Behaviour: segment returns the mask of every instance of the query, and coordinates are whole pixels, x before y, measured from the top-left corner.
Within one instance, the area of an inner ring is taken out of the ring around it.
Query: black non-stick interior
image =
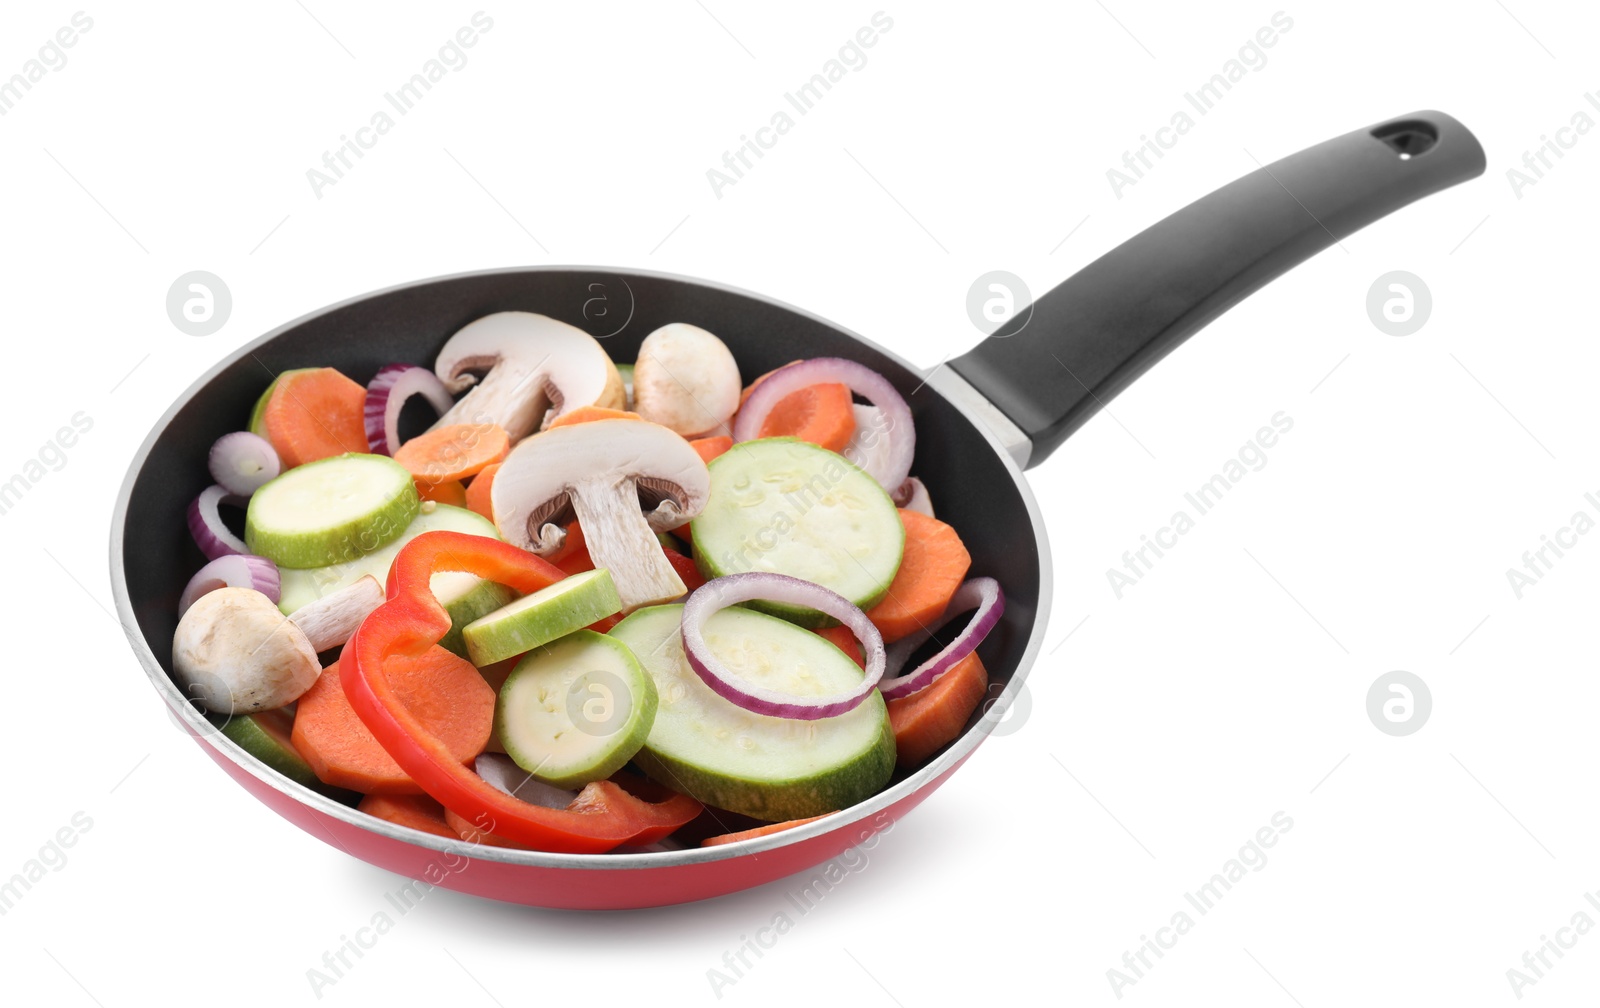
[[[180,591],[205,559],[190,539],[184,518],[189,502],[211,482],[205,460],[215,438],[246,425],[252,406],[276,373],[296,367],[332,366],[363,384],[385,363],[410,362],[431,366],[440,347],[455,330],[481,316],[506,309],[538,312],[578,326],[598,338],[617,362],[631,362],[643,337],[667,322],[689,322],[719,335],[733,351],[745,381],[799,357],[838,356],[858,360],[888,377],[907,399],[915,418],[917,452],[912,472],[926,482],[938,516],[958,529],[972,556],[972,575],[992,575],[1002,582],[1008,601],[1002,622],[979,649],[992,683],[1008,682],[1020,661],[1037,613],[1041,587],[1040,541],[1019,486],[999,455],[968,418],[925,383],[922,375],[821,319],[753,295],[677,278],[576,268],[526,269],[453,276],[370,295],[300,320],[240,354],[194,392],[162,431],[137,475],[129,500],[123,555],[129,593],[140,631],[168,673]]]

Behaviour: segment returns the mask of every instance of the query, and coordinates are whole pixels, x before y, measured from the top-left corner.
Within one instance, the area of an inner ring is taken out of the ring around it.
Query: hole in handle
[[[1372,131],[1373,135],[1397,153],[1401,160],[1408,160],[1424,153],[1433,147],[1438,139],[1437,129],[1433,124],[1419,120],[1409,120],[1387,124]]]

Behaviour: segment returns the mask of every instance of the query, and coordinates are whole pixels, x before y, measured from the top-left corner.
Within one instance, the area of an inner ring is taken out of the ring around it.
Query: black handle
[[[1029,466],[1043,460],[1094,413],[1179,344],[1248,295],[1312,255],[1404,205],[1483,173],[1486,155],[1475,137],[1452,116],[1425,110],[1331,139],[1253,172],[1179,210],[1091,263],[1017,314],[982,344],[948,364],[1033,439]]]

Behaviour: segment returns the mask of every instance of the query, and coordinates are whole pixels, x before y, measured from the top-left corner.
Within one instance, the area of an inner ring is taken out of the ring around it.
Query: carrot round
[[[791,436],[814,443],[837,452],[843,450],[856,429],[850,389],[840,383],[824,383],[796,390],[779,401],[765,419],[758,433],[760,437]],[[742,393],[740,404],[742,409],[751,392],[774,372],[769,371],[755,379]]]
[[[413,829],[457,840],[458,834],[445,822],[443,806],[432,798],[425,795],[367,795],[357,806],[358,810],[383,820]]]
[[[394,460],[410,471],[418,484],[457,481],[473,476],[489,465],[503,460],[509,451],[510,441],[506,431],[497,424],[455,424],[431,430],[402,444],[393,454]]]
[[[697,452],[704,462],[708,463],[722,454],[730,450],[733,444],[732,438],[727,436],[712,436],[699,438],[690,440],[690,444]]]
[[[363,723],[348,702],[336,662],[329,666],[297,703],[291,741],[323,782],[369,794],[422,794],[422,789],[409,778]],[[391,656],[383,671],[407,708],[465,764],[483,751],[492,727],[496,694],[471,663],[436,645],[419,657]]]
[[[896,641],[937,620],[964,579],[970,566],[970,555],[958,535],[950,525],[916,511],[901,509],[899,513],[905,532],[904,549],[900,566],[884,598],[866,613],[888,643]]]
[[[365,388],[333,368],[313,368],[284,373],[274,382],[260,413],[261,433],[276,450],[285,469],[313,461],[350,452],[365,453],[370,451],[364,423]]]
[[[836,452],[842,452],[856,429],[850,389],[841,383],[821,383],[796,390],[779,401],[764,420],[759,430],[759,437],[793,436]]]
[[[590,405],[586,405],[556,417],[544,429],[548,430],[579,423],[605,419],[628,419],[635,420],[642,419],[641,415],[635,412]]]
[[[474,476],[466,486],[465,495],[465,506],[490,521],[494,521],[490,492],[494,478],[502,465],[498,461],[487,466]]]
[[[821,815],[762,826],[742,831],[709,837],[701,842],[700,846],[707,847],[732,843],[747,839],[769,835],[807,824],[823,818],[834,813],[825,813]]]
[[[460,481],[451,480],[438,483],[418,482],[417,488],[420,499],[464,508],[467,504],[466,490]]]
[[[940,675],[933,683],[911,695],[887,701],[889,718],[895,738],[898,765],[911,768],[922,763],[945,745],[959,736],[987,691],[987,673],[974,651]]]

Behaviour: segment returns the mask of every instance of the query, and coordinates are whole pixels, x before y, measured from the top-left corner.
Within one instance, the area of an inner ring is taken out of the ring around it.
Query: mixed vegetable
[[[970,557],[955,529],[934,517],[927,488],[910,474],[916,444],[911,410],[884,376],[839,357],[796,361],[744,384],[733,356],[716,336],[691,324],[667,324],[644,339],[635,364],[618,367],[593,337],[538,313],[497,312],[466,325],[448,340],[431,369],[401,362],[381,368],[366,387],[325,366],[282,372],[256,403],[246,430],[219,438],[208,457],[214,483],[190,505],[188,527],[207,561],[183,592],[173,650],[176,679],[234,741],[282,774],[400,826],[488,844],[584,854],[731,843],[805,823],[865,800],[957,738],[988,689],[975,648],[1000,620],[1004,594],[992,577],[967,578]],[[418,396],[440,417],[427,432],[402,439],[402,410]],[[242,536],[223,519],[223,506],[244,509]]]

